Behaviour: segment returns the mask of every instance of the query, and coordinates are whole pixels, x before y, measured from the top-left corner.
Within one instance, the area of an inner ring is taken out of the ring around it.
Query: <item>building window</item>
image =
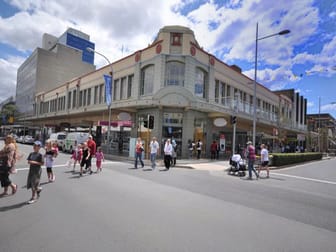
[[[154,82],[154,65],[150,65],[142,69],[141,74],[141,80],[140,91],[140,95],[147,95],[152,94],[153,90]]]
[[[86,88],[83,92],[83,106],[85,107],[86,106],[87,96],[87,90]]]
[[[76,108],[76,96],[77,98],[76,93],[77,93],[75,89],[73,92],[73,98],[72,107],[73,109]]]
[[[171,85],[180,86],[184,86],[185,70],[185,65],[184,63],[173,61],[175,62],[167,62],[166,64],[166,68],[165,85],[167,86]]]
[[[94,102],[93,100],[94,104],[97,104],[99,99],[98,86],[95,86],[94,89]]]
[[[215,83],[215,102],[218,103],[219,101],[219,80],[216,80]]]
[[[171,45],[176,46],[181,46],[182,44],[182,33],[171,33]]]
[[[127,89],[128,85],[127,87],[126,77],[125,77],[121,78],[120,88],[121,90],[120,89],[121,94],[120,95],[121,99],[126,99],[127,97]]]
[[[69,91],[68,94],[68,98],[67,105],[68,103],[67,109],[71,109],[71,91]]]
[[[206,80],[207,76],[206,72],[199,68],[196,68],[195,87],[195,96],[203,98],[207,97],[206,96]]]
[[[101,84],[99,87],[99,104],[102,104],[104,100],[104,96],[105,92],[104,89],[105,91],[104,84]]]
[[[133,85],[134,75],[130,75],[129,77],[128,75],[128,83],[127,94],[127,98],[130,98],[132,95],[132,91]]]
[[[113,99],[114,101],[119,100],[120,100],[120,83],[119,79],[115,79],[117,80],[114,80],[113,93]]]
[[[86,105],[88,106],[91,105],[91,88],[89,88],[88,91],[88,97]]]

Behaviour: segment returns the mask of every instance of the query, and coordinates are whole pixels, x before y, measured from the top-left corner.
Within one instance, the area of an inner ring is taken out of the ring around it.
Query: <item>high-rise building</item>
[[[36,94],[54,89],[63,83],[87,73],[95,70],[93,53],[91,54],[85,50],[87,47],[94,48],[94,43],[90,42],[90,36],[80,31],[69,28],[65,33],[58,38],[49,34],[44,34],[42,40],[42,48],[36,48],[33,52],[18,69],[17,74],[16,99],[16,104],[19,112],[25,116],[33,114],[34,109],[33,107]]]

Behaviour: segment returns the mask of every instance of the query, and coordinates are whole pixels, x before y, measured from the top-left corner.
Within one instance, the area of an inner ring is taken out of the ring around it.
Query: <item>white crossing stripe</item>
[[[332,181],[316,179],[304,177],[292,175],[279,173],[272,173],[272,175],[277,175],[287,177],[299,179],[304,180],[316,182],[321,183],[327,184],[336,185],[336,182]]]

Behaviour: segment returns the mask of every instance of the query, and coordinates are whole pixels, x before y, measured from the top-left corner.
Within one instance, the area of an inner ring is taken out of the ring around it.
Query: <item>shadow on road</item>
[[[27,205],[27,202],[26,201],[24,202],[19,203],[9,206],[0,207],[0,212],[3,212],[15,209],[20,208]]]

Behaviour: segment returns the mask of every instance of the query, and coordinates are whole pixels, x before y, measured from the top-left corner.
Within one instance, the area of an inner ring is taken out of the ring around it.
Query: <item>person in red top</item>
[[[249,174],[247,179],[250,180],[252,180],[252,171],[254,172],[258,180],[259,175],[254,167],[254,163],[256,158],[255,151],[255,147],[253,146],[251,141],[248,141],[247,143],[246,156],[247,160],[248,158],[248,170]]]
[[[214,140],[210,147],[211,155],[211,159],[216,159],[217,148],[218,146],[217,147],[217,142]]]
[[[96,143],[93,139],[92,135],[90,135],[88,140],[87,143],[88,148],[90,153],[89,159],[87,161],[89,173],[92,174],[92,168],[91,170],[92,162],[92,157],[94,157],[96,153]]]

